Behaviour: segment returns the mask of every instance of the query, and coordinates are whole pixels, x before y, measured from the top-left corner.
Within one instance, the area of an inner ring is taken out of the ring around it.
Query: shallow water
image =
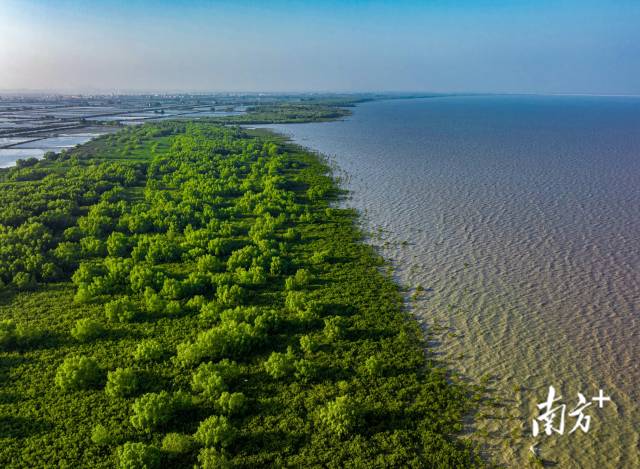
[[[99,133],[79,133],[77,134],[61,135],[42,139],[18,145],[13,148],[32,149],[42,149],[46,151],[54,151],[59,149],[70,148],[87,142],[101,134]]]
[[[543,459],[563,467],[639,467],[638,410],[640,375],[640,99],[604,97],[511,97],[459,97],[371,102],[355,107],[354,115],[341,122],[267,126],[292,136],[295,141],[330,156],[351,195],[346,204],[360,210],[372,240],[396,266],[399,281],[411,287],[422,286],[427,290],[411,303],[416,315],[431,333],[436,353],[474,382],[486,382],[499,405],[486,408],[476,418],[476,437],[486,443],[494,460],[514,468],[524,465],[531,445],[535,443]],[[533,437],[531,421],[539,414],[534,405],[545,401],[549,385],[555,386],[567,406],[565,434]],[[595,402],[583,412],[591,417],[589,432],[570,432],[577,420],[567,414],[578,404],[578,391],[590,400],[601,389],[613,399],[599,408]]]
[[[15,165],[17,160],[27,159],[34,157],[40,159],[44,156],[46,150],[38,149],[22,149],[11,148],[7,149],[0,149],[0,168],[4,168],[11,167]]]
[[[33,137],[29,138],[13,139],[17,142],[22,141],[28,142],[19,144],[7,149],[0,149],[0,168],[4,168],[14,166],[17,160],[30,158],[34,157],[40,159],[49,151],[58,152],[64,149],[71,148],[77,145],[83,144],[100,135],[105,132],[97,132],[93,133],[87,133],[65,134],[52,137],[43,138],[38,140],[32,141]],[[13,143],[9,137],[5,143]]]

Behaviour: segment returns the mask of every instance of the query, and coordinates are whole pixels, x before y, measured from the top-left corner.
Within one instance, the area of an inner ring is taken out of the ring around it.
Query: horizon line
[[[268,95],[272,96],[293,95],[345,95],[349,96],[366,95],[410,95],[449,96],[572,96],[597,97],[640,97],[640,94],[628,93],[548,92],[520,91],[441,91],[419,90],[363,90],[355,91],[333,90],[276,91],[264,90],[206,90],[208,91],[183,89],[151,90],[135,89],[113,90],[97,90],[91,91],[85,90],[41,89],[10,89],[0,89],[0,97],[12,95],[17,96],[40,96],[45,95],[61,97],[70,97],[74,96],[81,97],[134,96],[146,96],[155,95],[159,96],[176,95],[204,96],[221,95]]]

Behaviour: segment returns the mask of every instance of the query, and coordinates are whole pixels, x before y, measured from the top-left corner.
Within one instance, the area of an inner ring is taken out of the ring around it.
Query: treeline
[[[331,207],[337,191],[326,167],[314,156],[276,139],[200,122],[168,122],[128,129],[39,162],[30,162],[0,173],[0,272],[2,295],[0,310],[0,465],[4,467],[212,467],[466,467],[480,464],[471,447],[455,436],[472,401],[467,389],[448,382],[445,372],[425,359],[421,332],[404,311],[396,285],[378,271],[382,260],[362,242],[351,211]]]
[[[326,104],[321,102],[309,103],[291,103],[287,102],[271,104],[256,105],[248,107],[246,113],[233,116],[227,116],[220,118],[211,118],[205,119],[210,123],[254,124],[287,123],[321,122],[334,120],[349,116],[352,112],[343,107],[350,105],[348,101],[334,103],[328,102]]]

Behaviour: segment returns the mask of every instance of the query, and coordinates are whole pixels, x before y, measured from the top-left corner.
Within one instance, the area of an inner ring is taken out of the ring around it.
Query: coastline
[[[440,356],[451,368],[473,378],[473,383],[498,392],[487,399],[476,423],[476,435],[495,446],[495,460],[509,467],[528,463],[529,447],[535,443],[546,462],[566,465],[576,460],[588,467],[616,464],[626,468],[637,462],[637,407],[634,403],[634,345],[629,328],[605,327],[599,310],[621,313],[605,290],[615,285],[623,305],[632,305],[635,287],[628,259],[618,260],[614,252],[593,264],[568,226],[579,226],[583,237],[594,233],[594,226],[559,209],[567,202],[579,199],[572,194],[546,201],[547,212],[527,212],[527,198],[516,204],[501,196],[506,189],[532,191],[550,181],[553,193],[565,194],[567,176],[585,183],[577,189],[600,187],[597,197],[587,193],[592,217],[626,233],[609,215],[624,210],[624,192],[585,170],[592,164],[607,164],[614,175],[623,163],[610,164],[600,159],[611,126],[603,126],[599,138],[588,137],[565,148],[580,167],[557,161],[552,150],[541,153],[546,165],[520,164],[514,177],[506,178],[523,148],[552,148],[567,140],[565,131],[617,121],[616,116],[626,116],[629,107],[615,99],[589,100],[567,98],[510,98],[489,97],[465,100],[435,100],[429,104],[368,103],[343,123],[300,126],[275,126],[274,130],[294,137],[297,143],[328,156],[346,171],[342,181],[352,190],[350,205],[362,213],[373,243],[387,259],[397,262],[395,272],[403,285],[425,288],[414,304],[423,328],[432,331]],[[609,392],[617,404],[594,414],[594,426],[588,435],[533,439],[530,423],[550,384],[554,384],[568,402],[575,400],[575,392]],[[532,128],[506,126],[504,120],[514,114],[530,117]],[[595,271],[621,280],[595,284],[589,282],[590,277],[579,273]],[[471,111],[474,118],[454,136],[450,127]],[[603,232],[599,223],[603,253],[618,231]],[[574,110],[592,110],[574,121],[560,118]],[[563,262],[569,248],[576,248],[575,264]],[[553,286],[572,281],[572,288],[556,294]],[[599,365],[603,362],[614,369],[628,369],[628,374],[611,373]],[[422,114],[439,125],[433,130],[418,118]],[[536,118],[553,109],[562,111],[540,122]],[[485,115],[499,139],[486,134]],[[620,160],[637,167],[623,150],[619,151]],[[616,207],[601,203],[620,193]],[[442,137],[455,136],[454,145],[443,144]],[[497,179],[503,191],[488,190]],[[623,188],[633,176],[622,173]],[[634,318],[620,314],[617,321],[628,321]],[[540,258],[540,248],[552,256]],[[602,339],[593,343],[595,329]],[[547,168],[557,168],[556,175],[547,173]],[[585,108],[585,102],[594,102],[596,107]],[[487,162],[482,154],[494,155]],[[515,255],[500,255],[507,249]],[[584,155],[588,143],[593,150]],[[630,347],[614,346],[621,341]]]
[[[105,336],[81,344],[68,335],[75,321],[86,319],[103,322],[103,302],[111,299],[110,292],[99,293],[95,299],[82,299],[83,283],[38,280],[35,290],[18,291],[10,284],[0,309],[0,317],[15,321],[18,331],[32,331],[29,339],[19,333],[16,344],[0,354],[13,378],[9,390],[18,394],[29,393],[31,400],[3,403],[16,417],[12,427],[27,432],[22,419],[43,422],[38,408],[47,408],[47,429],[18,439],[12,432],[0,453],[0,460],[11,466],[11,461],[89,463],[96,467],[115,462],[111,448],[142,440],[149,450],[162,447],[165,428],[147,434],[129,425],[130,408],[147,394],[109,400],[99,384],[79,391],[61,392],[50,385],[62,360],[80,353],[92,356],[101,367],[113,374],[116,364],[127,363],[135,374],[145,371],[127,357],[141,336],[175,347],[180,365],[174,359],[150,362],[151,376],[164,376],[163,380],[152,379],[151,395],[167,390],[191,393],[188,383],[193,357],[205,335],[229,322],[232,314],[241,314],[247,327],[256,327],[256,313],[282,302],[281,317],[271,326],[276,328],[265,345],[249,349],[237,365],[247,384],[234,384],[233,392],[242,392],[263,411],[229,418],[240,430],[240,442],[227,448],[228,457],[246,465],[282,462],[339,465],[359,460],[402,465],[433,465],[447,461],[458,467],[479,463],[470,444],[450,435],[461,433],[462,421],[472,403],[468,389],[449,381],[448,373],[424,356],[424,341],[416,322],[406,314],[396,283],[379,271],[384,262],[363,239],[353,211],[332,207],[339,188],[320,157],[276,137],[243,137],[241,132],[196,122],[188,124],[165,124],[160,130],[174,127],[178,141],[191,141],[206,148],[224,134],[230,149],[239,144],[252,151],[280,149],[270,157],[280,166],[284,180],[297,195],[300,217],[287,215],[293,238],[285,230],[274,235],[297,268],[311,272],[311,280],[294,288],[308,306],[293,304],[293,294],[280,285],[292,271],[283,276],[275,274],[269,286],[242,287],[250,292],[245,300],[220,297],[218,301],[240,301],[234,312],[225,312],[220,319],[213,305],[199,312],[186,297],[165,302],[181,308],[173,313],[141,311],[139,320],[103,324]],[[121,152],[127,144],[103,137],[70,151],[70,158],[39,162],[20,171],[26,176],[77,165],[90,168],[93,161],[116,165],[167,164],[176,159],[213,171],[216,164],[238,161],[238,172],[246,156],[231,151],[224,159],[198,152],[197,146],[188,153],[174,153],[171,135],[140,139],[140,147]],[[343,396],[356,404],[354,417],[348,417],[348,430],[327,431],[321,418],[323,406]],[[188,433],[196,430],[198,420],[210,415],[213,409],[194,395],[184,412],[172,418],[169,428]],[[287,347],[310,367],[289,378],[274,372],[275,379],[264,374],[271,356],[288,356]],[[94,413],[99,412],[114,435],[106,453],[86,440],[95,427]],[[247,220],[231,218],[240,230],[229,239],[236,243],[247,244],[245,231],[264,215],[257,214]],[[186,274],[175,274],[171,263],[157,260],[155,268],[179,280]],[[292,430],[274,441],[251,436],[275,432],[284,425]],[[157,127],[151,125],[127,131],[128,142]],[[310,337],[318,345],[299,351],[300,334]],[[147,183],[140,176],[127,191],[139,192]],[[53,447],[47,442],[51,435],[66,436]],[[87,412],[70,418],[68,413],[71,407]],[[197,266],[185,259],[181,268],[190,271]],[[123,194],[125,204],[139,203]],[[179,181],[182,175],[168,172],[169,177]],[[195,178],[201,184],[208,184],[211,178]],[[28,358],[27,362],[15,361],[19,355]],[[90,262],[107,262],[99,256]],[[161,458],[171,458],[162,449]],[[140,301],[131,292],[131,301]],[[183,461],[193,461],[193,453]],[[163,287],[162,296],[171,294]]]

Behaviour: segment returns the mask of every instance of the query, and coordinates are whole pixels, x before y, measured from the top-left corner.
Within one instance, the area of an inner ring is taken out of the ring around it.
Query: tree
[[[178,433],[169,433],[162,439],[162,450],[167,453],[174,456],[190,453],[193,449],[195,445],[194,439],[189,435]]]
[[[56,385],[66,392],[71,391],[87,389],[94,387],[101,381],[102,373],[95,359],[84,356],[70,356],[65,359],[58,369],[56,374],[55,381]]]
[[[26,291],[35,289],[36,285],[37,285],[34,276],[26,272],[17,272],[13,278],[12,282],[15,287],[20,291]]]
[[[166,303],[164,299],[150,287],[146,287],[144,294],[144,301],[146,310],[148,313],[155,314],[162,313],[165,309]]]
[[[246,399],[245,395],[241,392],[230,393],[226,391],[221,393],[219,399],[218,397],[217,406],[223,414],[228,415],[236,415],[240,414],[245,410],[246,406]]]
[[[264,364],[265,369],[269,375],[276,379],[280,379],[290,374],[293,370],[294,357],[292,349],[290,347],[286,353],[282,353],[272,352],[268,359]]]
[[[164,283],[164,276],[162,273],[155,270],[148,264],[137,264],[132,267],[129,276],[129,281],[131,289],[135,292],[143,291],[147,288],[155,288]]]
[[[220,285],[217,290],[217,298],[220,303],[226,306],[234,306],[238,305],[242,303],[246,296],[246,291],[241,287],[237,285]]]
[[[135,317],[136,313],[136,308],[132,301],[130,301],[128,297],[122,297],[105,304],[105,315],[109,321],[128,322],[132,321]]]
[[[225,416],[212,416],[201,422],[195,435],[195,439],[204,446],[211,447],[225,447],[231,444],[235,437],[235,430],[228,420]]]
[[[77,321],[75,325],[71,331],[71,335],[76,339],[81,342],[87,342],[94,339],[98,338],[104,334],[104,329],[103,325],[99,322],[90,318],[84,318]]]
[[[164,390],[159,393],[148,393],[135,400],[132,407],[133,413],[130,419],[131,424],[136,428],[149,432],[167,423],[173,415],[174,409],[174,401],[171,395]]]
[[[92,442],[96,444],[101,446],[105,446],[109,445],[113,441],[113,437],[107,428],[100,424],[98,424],[93,428],[91,438]]]
[[[102,257],[106,255],[107,251],[105,242],[98,238],[91,236],[80,239],[81,254],[85,257]]]
[[[166,278],[164,281],[163,287],[160,293],[164,297],[170,299],[179,299],[182,297],[183,293],[181,282],[175,279],[171,278]]]
[[[157,361],[161,359],[165,352],[164,348],[162,346],[158,341],[152,339],[148,339],[140,342],[134,352],[133,356],[136,361],[145,362]]]
[[[303,351],[304,352],[308,354],[314,353],[316,351],[317,347],[317,343],[311,336],[307,335],[303,335],[300,339],[300,346]]]
[[[317,376],[318,368],[316,364],[312,361],[307,359],[302,359],[295,361],[294,365],[295,371],[295,378],[305,383],[309,382]]]
[[[105,388],[105,392],[108,396],[113,398],[120,397],[127,397],[135,394],[139,386],[137,374],[132,368],[118,368],[114,371],[107,372],[107,383]]]
[[[324,320],[325,325],[324,329],[324,333],[327,339],[332,340],[337,340],[343,337],[344,331],[344,322],[342,317],[338,316],[333,316],[335,317],[328,318]]]
[[[241,356],[249,352],[254,346],[265,338],[264,331],[247,323],[233,320],[228,320],[215,327],[200,333],[197,337],[195,342],[186,342],[178,345],[176,361],[184,365],[200,363],[203,359],[217,359]]]
[[[106,243],[107,249],[109,256],[118,257],[125,257],[128,253],[129,247],[129,243],[128,238],[125,234],[118,232],[112,232],[107,239]]]
[[[161,458],[160,452],[156,447],[137,442],[128,442],[118,448],[117,453],[118,467],[121,469],[153,469],[160,466]]]
[[[293,280],[292,284],[292,288],[288,288],[291,289],[297,288],[299,289],[307,286],[312,280],[312,276],[308,270],[304,269],[299,269],[296,273],[292,279]]]
[[[221,272],[223,264],[218,258],[210,254],[206,254],[206,255],[199,257],[197,261],[197,270],[202,273],[206,273]]]
[[[358,414],[357,407],[353,401],[349,396],[341,396],[330,402],[318,411],[317,415],[316,422],[337,436],[342,437],[347,435],[356,428],[358,421]]]
[[[381,376],[383,372],[384,367],[384,363],[381,359],[376,356],[371,356],[367,358],[364,364],[364,368],[365,372],[371,376]]]
[[[306,298],[303,292],[295,291],[288,291],[285,301],[285,305],[289,311],[296,313],[304,310],[306,301]]]
[[[74,242],[62,242],[53,250],[53,254],[60,264],[65,268],[70,269],[76,266],[80,258],[80,253],[78,244]]]
[[[280,257],[279,256],[275,256],[271,259],[269,271],[272,275],[279,275],[283,273],[284,269],[284,263]]]
[[[193,391],[200,392],[207,398],[213,400],[218,398],[223,391],[226,391],[227,387],[221,374],[217,370],[215,364],[210,362],[201,364],[192,376],[191,384]]]
[[[198,469],[228,469],[232,467],[229,459],[225,453],[215,448],[203,448],[199,453],[197,459],[198,463],[195,467]]]

